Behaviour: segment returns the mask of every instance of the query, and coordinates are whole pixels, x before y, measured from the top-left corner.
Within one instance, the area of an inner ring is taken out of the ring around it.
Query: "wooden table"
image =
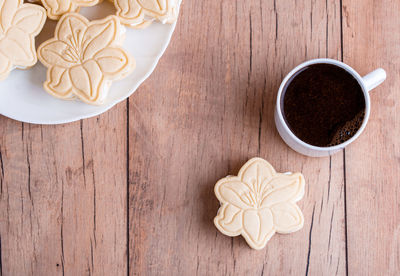
[[[154,73],[132,97],[101,116],[66,125],[46,126],[24,124],[0,117],[0,246],[1,252],[0,275],[308,275],[398,275],[400,262],[400,0],[310,0],[220,1],[204,0],[200,1],[184,1],[180,19],[171,44]],[[277,134],[273,119],[274,99],[283,76],[299,63],[316,57],[327,57],[342,60],[364,74],[380,66],[388,71],[388,80],[372,93],[371,119],[364,134],[347,149],[329,158],[306,158],[289,149]],[[220,205],[213,194],[213,186],[218,179],[235,173],[246,160],[255,156],[266,158],[280,171],[302,171],[307,180],[306,195],[299,204],[305,215],[305,224],[302,230],[290,235],[275,235],[264,251],[251,250],[241,237],[229,238],[218,232],[212,222]]]

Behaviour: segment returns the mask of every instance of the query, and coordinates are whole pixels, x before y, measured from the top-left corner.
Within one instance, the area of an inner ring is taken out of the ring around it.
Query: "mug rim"
[[[340,61],[332,59],[326,58],[320,58],[307,61],[300,64],[290,71],[283,80],[278,91],[276,105],[277,114],[282,125],[285,130],[296,142],[302,146],[311,150],[322,152],[331,152],[336,151],[342,149],[357,139],[361,134],[364,130],[366,126],[369,119],[370,113],[370,97],[369,92],[366,87],[362,77],[350,66]],[[285,86],[290,78],[297,72],[305,67],[314,64],[331,64],[344,69],[354,77],[358,82],[363,91],[365,103],[365,113],[362,125],[360,127],[356,133],[349,139],[344,142],[334,146],[326,147],[321,147],[309,144],[305,142],[296,136],[292,131],[287,124],[282,112],[281,107],[281,103],[282,93]]]

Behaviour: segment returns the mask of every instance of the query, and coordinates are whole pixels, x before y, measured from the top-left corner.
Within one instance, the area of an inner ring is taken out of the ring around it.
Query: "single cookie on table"
[[[135,28],[143,28],[149,25],[155,20],[157,20],[163,23],[167,23],[171,24],[177,20],[179,8],[180,0],[109,0],[113,2],[117,10],[117,16],[120,17],[122,23],[130,27]]]
[[[108,94],[109,89],[113,81],[122,79],[132,72],[135,67],[135,62],[132,56],[122,48],[125,28],[121,25],[119,19],[115,16],[110,16],[102,20],[90,21],[81,15],[76,13],[71,13],[63,16],[58,23],[55,32],[55,37],[43,43],[38,49],[38,56],[40,61],[48,68],[47,73],[47,79],[44,85],[44,89],[50,94],[58,98],[67,100],[69,99],[78,98],[85,103],[93,105],[99,105],[103,104]]]
[[[42,29],[46,20],[46,12],[42,7],[32,4],[24,4],[22,0],[0,0],[0,80],[3,80],[8,77],[9,73],[15,68],[22,69],[26,69],[36,64],[37,62],[37,58],[35,46],[35,37]]]
[[[63,15],[67,13],[79,11],[80,6],[81,7],[85,7],[94,6],[101,2],[103,0],[41,0],[41,1],[43,5],[46,9],[47,10],[47,14],[50,19],[57,20]]]
[[[245,239],[250,247],[258,250],[264,248],[272,236],[276,233],[291,233],[301,229],[304,223],[303,215],[300,209],[296,204],[304,195],[305,183],[302,173],[287,173],[289,174],[276,173],[275,169],[266,161],[260,158],[253,158],[246,163],[240,170],[237,176],[229,176],[219,180],[215,186],[215,193],[221,205],[217,215],[214,220],[215,225],[219,231],[228,236],[235,236],[242,235]]]

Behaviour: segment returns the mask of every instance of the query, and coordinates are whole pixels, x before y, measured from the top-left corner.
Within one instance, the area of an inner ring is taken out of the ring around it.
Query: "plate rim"
[[[57,125],[71,123],[82,120],[98,116],[108,111],[118,104],[124,101],[134,94],[138,88],[142,85],[145,80],[149,78],[156,68],[161,58],[164,54],[170,43],[177,24],[177,19],[174,23],[170,24],[170,29],[165,42],[161,50],[154,60],[150,68],[147,72],[126,94],[126,95],[112,102],[108,107],[103,110],[95,111],[89,114],[74,116],[68,119],[56,120],[49,122],[40,122],[32,120],[26,119],[21,119],[16,117],[11,114],[7,115],[0,111],[0,115],[19,122],[32,124],[39,125]]]

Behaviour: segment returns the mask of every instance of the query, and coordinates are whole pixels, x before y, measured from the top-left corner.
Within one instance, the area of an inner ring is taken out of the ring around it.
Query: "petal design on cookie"
[[[168,5],[167,0],[145,0],[138,0],[138,1],[144,9],[150,10],[158,14],[161,14],[167,9]]]
[[[178,5],[178,0],[115,0],[114,3],[117,10],[117,14],[121,19],[123,23],[134,27],[142,25],[146,22],[150,22],[156,18],[164,23],[171,23],[175,21],[177,17]]]
[[[248,185],[247,185],[240,181],[231,181],[229,177],[217,183],[215,187],[215,191],[216,195],[220,202],[229,203],[243,210],[255,207],[255,199]]]
[[[42,63],[46,65],[52,65],[65,68],[69,68],[75,65],[79,62],[79,56],[76,55],[74,51],[67,51],[70,49],[70,45],[62,41],[58,40],[50,40],[41,45],[39,49],[40,54]]]
[[[296,204],[288,202],[283,202],[285,203],[280,203],[275,205],[271,207],[271,211],[273,215],[274,221],[274,225],[277,232],[282,233],[290,233],[298,230],[302,228],[304,223],[304,218],[302,212]]]
[[[261,185],[265,182],[265,180],[269,179],[276,174],[274,169],[267,161],[260,159],[254,159],[249,162],[238,172],[241,177],[242,181],[246,183],[251,187],[254,193],[259,193],[262,189]]]
[[[48,16],[52,19],[58,19],[63,15],[67,13],[76,11],[80,6],[93,6],[99,3],[99,0],[42,0],[42,4],[44,5],[47,10],[47,12]]]
[[[14,65],[29,66],[36,64],[36,55],[34,45],[34,41],[32,37],[27,35],[25,32],[17,27],[11,27],[7,32],[6,36],[0,41],[0,47],[4,53],[6,53],[10,60]]]
[[[86,60],[91,58],[99,51],[110,46],[111,43],[116,39],[119,34],[118,29],[118,23],[116,17],[111,17],[111,20],[97,24],[94,24],[88,27],[84,35],[83,52],[83,58]]]
[[[225,234],[231,236],[236,236],[240,234],[242,229],[242,225],[243,213],[242,209],[236,207],[230,204],[225,204],[221,209],[219,212],[218,216],[215,218],[214,222],[218,229]]]
[[[74,10],[74,7],[70,0],[42,0],[42,4],[44,5],[47,10],[47,12],[48,16],[52,19],[57,19],[63,14]]]
[[[256,249],[262,249],[275,232],[273,225],[273,217],[271,211],[267,208],[259,210],[246,210],[243,215],[243,224],[244,236],[247,241],[250,245],[252,247]]]
[[[304,179],[302,175],[298,173],[289,175],[279,174],[270,181],[266,183],[265,188],[262,194],[262,198],[261,207],[269,207],[275,204],[283,202],[290,201],[294,202],[298,200],[303,196],[304,192]]]
[[[101,98],[102,88],[104,84],[104,80],[103,75],[98,64],[94,60],[90,60],[82,65],[76,66],[70,69],[70,78],[75,91],[78,97],[85,101],[90,102],[95,102]]]
[[[128,20],[130,19],[132,20],[139,17],[140,16],[142,12],[142,8],[136,1],[128,0],[115,0],[114,2],[117,9],[118,10],[117,15],[123,18]]]
[[[38,34],[43,27],[46,19],[45,11],[41,6],[30,4],[23,4],[23,1],[19,0],[0,0],[0,49],[5,57],[6,56],[12,67],[27,67],[32,66],[37,62],[37,58],[34,41],[34,36]]]
[[[5,0],[0,0],[0,25],[1,31],[0,33],[5,33],[11,25],[13,19],[16,12],[18,8],[23,2],[23,0],[11,0],[13,1]]]
[[[115,47],[115,48],[108,47],[100,51],[96,54],[94,58],[98,63],[104,75],[118,78],[125,75],[127,71],[130,72],[130,57],[123,49]]]
[[[56,38],[69,44],[77,49],[80,49],[82,45],[83,36],[87,28],[88,22],[85,18],[76,14],[70,14],[72,15],[62,17],[59,22],[57,26],[56,33]]]
[[[75,5],[80,6],[91,6],[96,4],[101,1],[97,0],[71,0]]]
[[[69,70],[65,68],[55,66],[47,73],[49,74],[47,82],[45,84],[48,90],[52,91],[53,93],[56,97],[65,98],[70,98],[72,90],[72,86],[71,81],[69,75]]]
[[[13,26],[20,29],[24,32],[29,35],[37,35],[41,30],[46,20],[46,15],[44,11],[40,6],[36,5],[22,5],[20,9],[18,9],[13,18],[12,23]]]
[[[0,51],[0,80],[4,80],[9,74],[12,68],[12,64],[8,58],[3,54]]]

